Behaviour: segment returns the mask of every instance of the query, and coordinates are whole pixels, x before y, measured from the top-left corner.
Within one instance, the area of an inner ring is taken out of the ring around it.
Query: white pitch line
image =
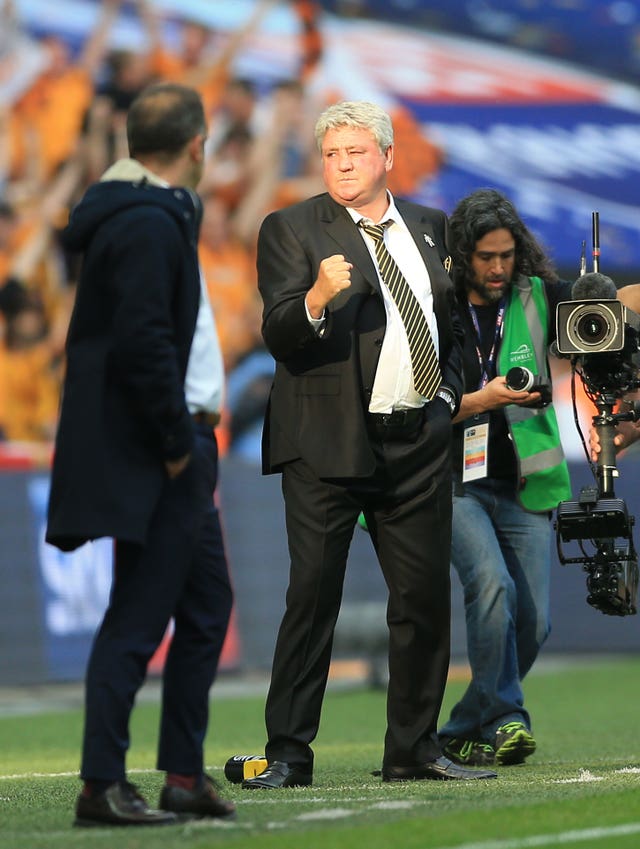
[[[33,772],[17,774],[8,774],[4,775],[0,774],[0,780],[17,780],[35,778],[46,778],[73,777],[78,778],[79,774],[78,770],[70,772],[44,773],[40,772]],[[129,771],[129,774],[148,774],[158,772],[154,769],[135,769]]]
[[[35,778],[45,778],[74,777],[79,779],[79,770],[74,771],[55,772],[33,772],[14,774],[0,774],[0,781],[5,780],[15,780]],[[156,768],[148,768],[144,769],[140,768],[138,769],[131,769],[127,771],[129,775],[161,774]],[[222,771],[222,767],[207,767],[208,772]]]
[[[605,838],[612,838],[626,836],[640,833],[640,822],[614,826],[577,830],[518,838],[486,841],[453,845],[440,847],[440,849],[532,849],[536,847],[555,846]]]
[[[604,776],[599,776],[586,769],[581,769],[577,777],[562,779],[555,779],[550,783],[559,784],[584,783],[600,781],[604,780]]]
[[[304,812],[293,818],[299,821],[330,820],[348,818],[358,814],[358,810],[341,808],[329,808],[325,809],[321,809]]]

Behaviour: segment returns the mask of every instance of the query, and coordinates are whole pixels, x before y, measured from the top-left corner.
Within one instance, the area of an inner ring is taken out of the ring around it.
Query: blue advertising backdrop
[[[44,511],[49,485],[48,474],[35,471],[0,472],[0,532],[3,540],[0,574],[2,589],[2,615],[0,619],[0,685],[31,684],[47,681],[81,680],[92,638],[107,602],[111,577],[111,544],[109,539],[91,543],[70,554],[62,554],[44,542]],[[284,603],[289,567],[279,476],[261,477],[255,465],[231,456],[222,460],[220,500],[235,593],[234,650],[225,654],[223,669],[268,670]],[[552,556],[551,604],[552,632],[543,654],[638,652],[640,648],[639,616],[607,616],[586,604],[586,577],[580,565],[561,566],[554,552]],[[357,528],[351,549],[334,654],[336,658],[368,657],[384,666],[386,632],[385,617],[386,589],[367,533]],[[616,494],[625,500],[632,515],[640,513],[640,500],[636,483],[640,462],[637,454],[622,460]],[[466,660],[464,612],[459,582],[453,573],[452,653],[455,661]],[[570,465],[574,492],[592,482],[586,463]]]

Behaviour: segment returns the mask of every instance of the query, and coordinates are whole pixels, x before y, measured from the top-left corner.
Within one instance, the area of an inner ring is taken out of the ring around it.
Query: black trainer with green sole
[[[444,754],[457,764],[468,766],[485,766],[492,765],[495,761],[495,753],[493,748],[490,744],[483,742],[453,738],[446,743],[444,747]]]
[[[513,721],[499,727],[496,733],[495,750],[495,762],[499,765],[514,765],[523,763],[526,758],[536,751],[536,743],[529,729],[521,722]]]

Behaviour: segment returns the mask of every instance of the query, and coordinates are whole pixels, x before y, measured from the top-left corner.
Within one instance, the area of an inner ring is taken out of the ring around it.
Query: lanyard
[[[474,327],[476,335],[476,351],[480,368],[481,377],[479,382],[478,389],[483,389],[490,379],[489,375],[493,373],[493,367],[496,357],[498,341],[501,338],[506,305],[506,301],[503,297],[500,302],[496,319],[495,333],[493,343],[487,359],[485,359],[481,346],[481,337],[479,324],[476,311],[474,305],[468,301],[468,307]]]

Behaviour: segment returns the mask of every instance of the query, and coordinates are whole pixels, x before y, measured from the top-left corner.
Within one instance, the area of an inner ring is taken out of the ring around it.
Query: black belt
[[[219,413],[215,412],[209,412],[201,411],[192,414],[192,418],[196,424],[205,425],[213,429],[220,423],[221,417]]]
[[[423,422],[424,418],[425,406],[419,408],[401,409],[386,413],[381,414],[375,413],[368,413],[368,418],[375,427],[392,428],[413,428]]]
[[[425,413],[425,407],[418,408],[402,409],[383,414],[373,413],[367,413],[367,420],[369,431],[382,441],[415,441],[423,425]]]

